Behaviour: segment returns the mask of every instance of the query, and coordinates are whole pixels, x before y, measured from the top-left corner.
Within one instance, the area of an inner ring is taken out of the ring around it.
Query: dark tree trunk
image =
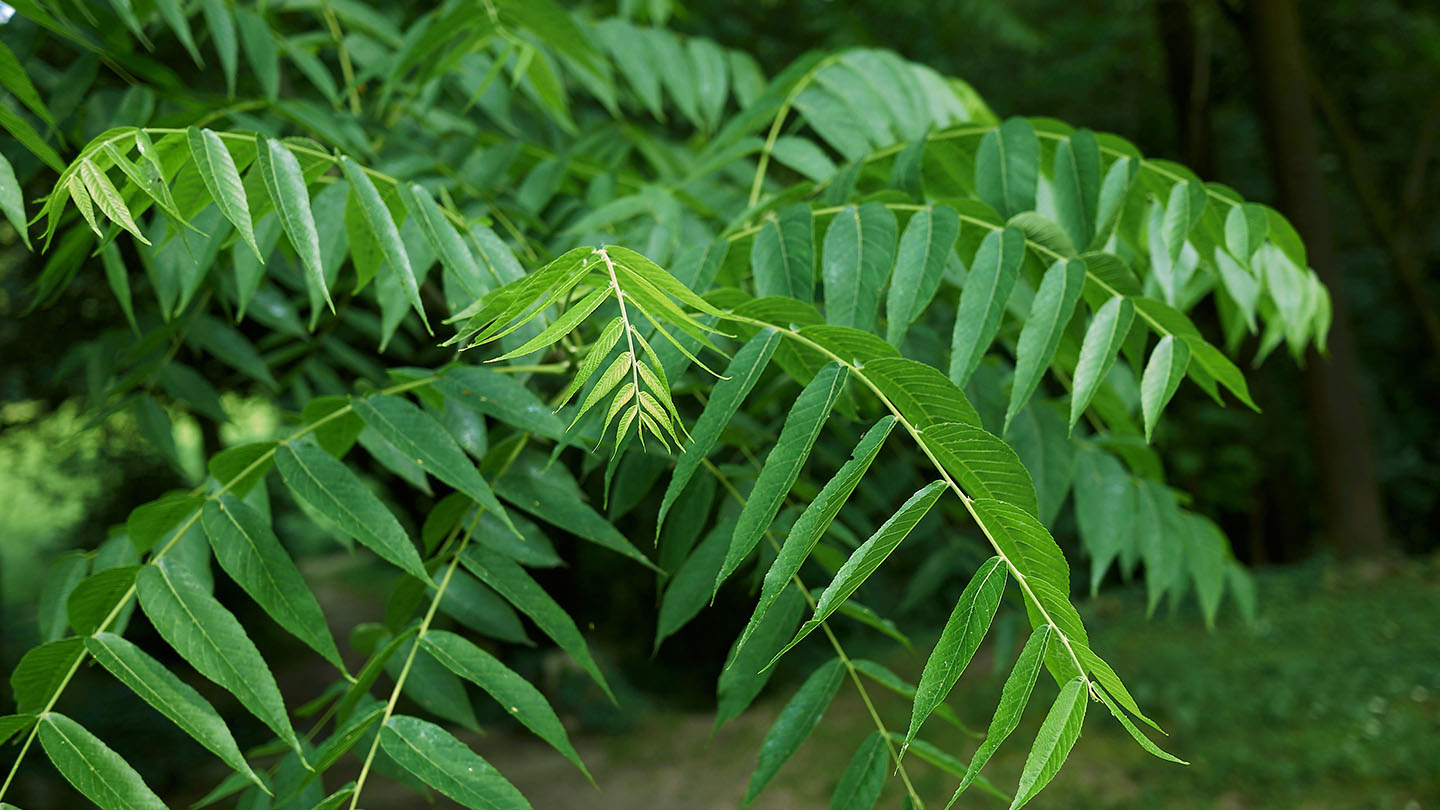
[[[1373,447],[1359,388],[1359,372],[1343,281],[1330,228],[1325,182],[1321,174],[1315,124],[1310,106],[1303,49],[1295,0],[1251,0],[1247,5],[1250,47],[1260,89],[1261,115],[1267,134],[1278,188],[1280,208],[1289,217],[1307,246],[1309,262],[1331,293],[1334,321],[1329,337],[1330,358],[1310,354],[1305,377],[1312,442],[1326,517],[1326,534],[1329,547],[1342,557],[1379,554],[1390,546],[1385,515],[1373,454]]]
[[[1213,156],[1211,124],[1208,105],[1212,70],[1212,36],[1208,9],[1196,5],[1194,0],[1160,0],[1156,5],[1156,19],[1165,53],[1168,91],[1174,111],[1179,150],[1186,164],[1201,177],[1208,179],[1213,178]]]

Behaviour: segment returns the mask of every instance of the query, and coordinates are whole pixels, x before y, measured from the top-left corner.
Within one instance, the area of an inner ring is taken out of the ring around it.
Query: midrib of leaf
[[[849,674],[873,722],[886,741],[887,748],[912,804],[920,809],[923,804],[906,771],[887,729],[867,691],[857,669],[826,621],[822,621],[819,626]],[[707,459],[702,459],[703,464],[743,509],[747,500],[715,465]],[[796,571],[789,580],[800,592],[811,611],[815,608],[817,602]],[[778,555],[782,546],[768,527],[764,532],[764,536]],[[752,457],[751,462],[758,465],[757,461]]]
[[[50,722],[50,728],[62,738],[70,749],[86,766],[109,793],[113,796],[125,807],[134,807],[125,797],[112,787],[109,781],[97,770],[88,757],[81,754],[79,749],[56,723]],[[48,707],[32,728],[38,731],[40,724],[47,721],[45,716],[49,711]],[[17,765],[24,752],[23,747],[19,758],[17,758]],[[5,785],[9,784],[8,778]],[[28,749],[29,740],[26,745]]]
[[[216,500],[252,472],[272,459],[276,448],[270,448],[212,493],[205,496],[205,500]],[[154,564],[164,557],[198,520],[203,508],[203,501],[175,530],[170,540],[145,563]],[[46,705],[37,713],[42,715],[52,710],[89,654],[85,652],[79,656],[55,689]],[[31,728],[3,784],[0,784],[0,799],[4,796],[38,733],[39,724],[35,723]],[[289,442],[299,439],[328,422],[348,414],[353,408],[347,404],[299,429],[283,441]],[[136,593],[136,586],[132,583],[96,629],[95,633],[106,632]],[[439,379],[439,374],[402,383],[380,390],[380,394],[394,394],[426,386]],[[197,496],[203,494],[203,487],[198,487],[190,493]]]
[[[614,263],[603,247],[596,250],[606,265],[610,285],[619,307],[619,313],[631,360],[630,369],[635,391],[635,404],[632,409],[639,411],[639,395],[641,391],[638,369],[641,360],[635,351],[632,328],[627,311],[624,293],[620,287],[615,271]],[[624,438],[623,434],[629,429],[627,425],[617,433],[617,444]],[[641,435],[643,444],[643,432],[637,429],[637,435]]]
[[[165,584],[177,602],[208,644],[215,650],[220,653],[220,657],[227,667],[236,677],[236,685],[244,688],[256,702],[260,703],[260,695],[251,688],[248,680],[244,677],[220,644],[209,634],[207,627],[192,611],[173,584],[169,574],[163,566],[156,566],[164,580]]]
[[[841,364],[863,381],[907,431],[945,481],[949,489],[957,495],[998,556],[1003,560],[1025,595],[1041,617],[1061,641],[1090,693],[1096,694],[1096,688],[1089,677],[1086,668],[1075,651],[1069,638],[1050,615],[1033,591],[1026,576],[1000,547],[973,507],[973,499],[961,489],[922,438],[918,429],[906,419],[880,388],[866,376],[863,368],[839,356],[820,344],[795,331],[759,320],[726,312],[725,318],[736,322],[763,327],[768,326]]]

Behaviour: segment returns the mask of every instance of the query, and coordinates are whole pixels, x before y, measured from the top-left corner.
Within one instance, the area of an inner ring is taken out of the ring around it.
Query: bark
[[[1156,5],[1156,18],[1165,52],[1168,91],[1174,111],[1179,150],[1184,157],[1184,162],[1202,178],[1213,177],[1213,139],[1208,105],[1212,70],[1212,38],[1208,10],[1190,0],[1160,0]]]
[[[1307,72],[1295,0],[1251,0],[1247,6],[1250,47],[1260,90],[1261,116],[1267,133],[1282,211],[1289,217],[1307,246],[1309,262],[1331,293],[1334,321],[1329,337],[1330,356],[1326,359],[1310,353],[1305,376],[1311,438],[1326,518],[1325,534],[1329,547],[1342,558],[1383,553],[1390,544],[1369,427],[1359,388],[1360,378],[1342,272],[1335,253],[1314,122],[1307,89]]]

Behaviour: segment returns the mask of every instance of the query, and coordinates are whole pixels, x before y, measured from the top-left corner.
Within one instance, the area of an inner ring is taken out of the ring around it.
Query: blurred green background
[[[1305,108],[1319,137],[1319,169],[1339,279],[1331,294],[1346,304],[1355,363],[1345,383],[1363,404],[1364,423],[1342,431],[1317,430],[1313,355],[1302,370],[1277,353],[1251,381],[1263,413],[1216,409],[1195,390],[1181,391],[1157,439],[1172,482],[1224,527],[1240,557],[1258,572],[1258,619],[1247,625],[1230,606],[1213,632],[1187,607],[1145,620],[1140,592],[1120,582],[1081,604],[1088,624],[1139,700],[1172,734],[1165,747],[1193,763],[1184,769],[1150,760],[1096,713],[1065,771],[1033,807],[1428,808],[1440,806],[1440,403],[1440,282],[1440,183],[1440,11],[1432,1],[1337,0],[1298,4],[1307,69]],[[1250,2],[1218,0],[847,0],[689,0],[681,4],[621,2],[622,11],[752,52],[771,75],[807,49],[882,46],[971,82],[999,115],[1044,115],[1130,138],[1148,155],[1175,159],[1255,200],[1278,203],[1274,110],[1258,80],[1258,62],[1276,45],[1257,33]],[[128,414],[87,423],[79,370],[66,363],[67,339],[116,325],[120,317],[101,278],[77,279],[64,305],[21,318],[29,257],[8,229],[0,239],[0,669],[7,671],[35,638],[32,612],[46,568],[65,547],[93,547],[137,503],[199,476],[204,440],[196,423],[176,420],[180,470],[146,448]],[[644,706],[643,721],[623,720],[567,673],[550,674],[570,719],[587,731],[579,745],[605,791],[597,794],[554,757],[498,731],[475,743],[539,806],[735,807],[756,748],[787,684],[785,668],[758,714],[711,738],[707,714],[720,650],[743,622],[741,607],[720,604],[650,658],[653,612],[561,571],[547,581],[583,614],[607,616],[594,633],[629,707]],[[836,703],[826,727],[784,771],[763,807],[823,807],[866,721],[849,696]],[[1375,480],[1340,481],[1348,499],[1376,489],[1385,520],[1363,537],[1338,537],[1324,458],[1358,442],[1375,464]],[[1006,670],[989,672],[988,646],[949,700],[963,721],[983,728]],[[951,576],[933,601],[898,615],[917,649],[928,649],[963,582]],[[197,798],[214,776],[192,751],[169,759],[163,795]],[[277,417],[264,402],[231,397],[225,443],[266,434]],[[153,761],[166,761],[174,735],[154,713],[110,714],[96,690],[90,726],[155,724]],[[914,677],[919,657],[897,658],[892,643],[852,628],[847,645]],[[947,796],[956,780],[930,768],[919,777],[927,799]],[[866,601],[883,612],[904,602],[897,578]],[[335,574],[334,601],[359,605],[367,593]],[[1014,750],[993,765],[998,782],[1013,782],[1022,760]],[[1017,738],[1034,733],[1045,703],[1037,700]],[[975,743],[956,731],[939,741],[967,753]],[[308,574],[333,576],[321,557]],[[977,794],[965,806],[1002,806]],[[615,4],[593,3],[596,15],[616,12]],[[603,561],[584,561],[592,583]]]

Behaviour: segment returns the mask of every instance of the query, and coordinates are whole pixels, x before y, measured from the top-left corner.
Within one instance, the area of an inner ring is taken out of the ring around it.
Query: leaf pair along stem
[[[172,538],[145,563],[151,566],[163,558],[200,518],[206,501],[216,501],[233,487],[273,459],[275,448],[270,448],[211,493],[205,494],[202,485],[191,492],[193,496],[205,495],[203,499],[173,531]],[[340,418],[351,412],[352,406],[347,404],[302,427],[284,439],[282,443],[298,440],[333,420]],[[42,715],[53,710],[58,701],[88,655],[87,653],[78,657],[63,678],[59,681],[46,704],[37,714]],[[39,730],[39,723],[33,725],[0,789],[0,800],[6,794]],[[136,586],[132,584],[96,628],[95,633],[106,632],[136,594]],[[433,375],[384,388],[380,393],[395,394],[429,385],[440,377]]]
[[[884,739],[891,760],[895,765],[911,804],[918,810],[924,806],[900,758],[900,753],[897,749],[864,684],[856,667],[827,622],[821,622],[820,627],[855,686],[874,724]],[[747,500],[711,461],[704,459],[702,464],[743,508]],[[815,599],[797,573],[791,575],[791,583],[800,593],[813,613],[816,603]],[[777,553],[782,549],[772,530],[767,528],[763,534]]]
[[[727,312],[723,317],[734,322],[761,328],[774,328],[782,335],[822,354],[843,367],[863,381],[905,429],[940,474],[948,489],[955,493],[1021,588],[1027,602],[1061,642],[1068,656],[1073,663],[1088,693],[1096,699],[1100,700],[1100,690],[1090,679],[1086,665],[1074,648],[1068,635],[1048,612],[1032,588],[1027,576],[1005,552],[982,520],[974,505],[974,499],[962,490],[948,471],[940,462],[915,425],[906,418],[878,385],[868,378],[863,367],[845,358],[794,330],[757,319]]]

